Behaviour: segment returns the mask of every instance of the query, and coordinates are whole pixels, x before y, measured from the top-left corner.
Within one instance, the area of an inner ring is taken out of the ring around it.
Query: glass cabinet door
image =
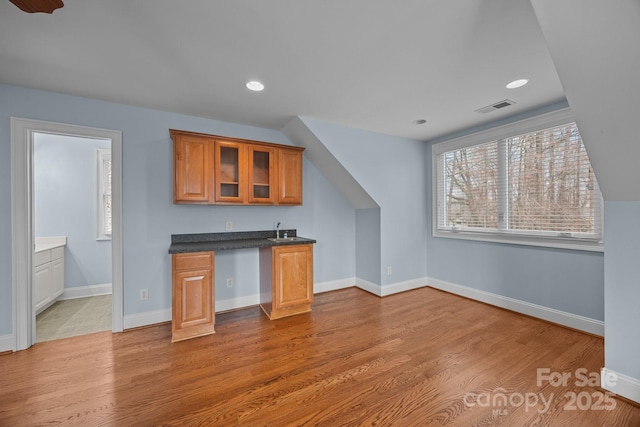
[[[242,203],[246,202],[246,194],[245,147],[237,143],[225,141],[216,141],[216,152],[215,161],[217,165],[216,172],[216,192],[215,196],[216,202],[238,203]]]
[[[274,163],[276,159],[275,152],[273,148],[257,146],[249,146],[249,203],[273,203],[274,199],[274,176],[275,170]]]

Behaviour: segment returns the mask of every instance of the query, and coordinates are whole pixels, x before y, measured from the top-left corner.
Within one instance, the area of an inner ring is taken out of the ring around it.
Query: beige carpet
[[[112,328],[111,305],[111,294],[91,297],[60,301],[55,303],[36,317],[36,342],[47,341],[74,336],[109,330]]]

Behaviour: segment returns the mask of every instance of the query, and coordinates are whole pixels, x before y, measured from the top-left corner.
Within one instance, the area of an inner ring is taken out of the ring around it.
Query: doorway
[[[36,342],[48,341],[112,329],[111,306],[111,263],[111,140],[34,132],[33,137],[33,204],[35,248],[34,252],[33,303],[36,319]]]
[[[93,128],[16,118],[11,118],[12,223],[13,313],[15,342],[14,351],[29,348],[36,340],[36,329],[33,286],[34,252],[36,240],[34,205],[34,142],[37,134],[52,135],[110,141],[111,149],[111,213],[112,217],[111,262],[112,301],[111,306],[112,332],[121,332],[123,328],[122,247],[122,137],[120,131]]]

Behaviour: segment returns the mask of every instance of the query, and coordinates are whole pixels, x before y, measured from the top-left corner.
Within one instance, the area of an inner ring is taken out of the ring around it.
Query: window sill
[[[512,235],[507,234],[464,231],[435,230],[432,235],[435,237],[446,238],[508,244],[553,248],[595,252],[604,252],[604,247],[602,243],[592,240],[569,238],[536,237],[532,236]]]
[[[100,236],[95,239],[98,241],[111,241],[112,239],[112,237],[110,236]]]

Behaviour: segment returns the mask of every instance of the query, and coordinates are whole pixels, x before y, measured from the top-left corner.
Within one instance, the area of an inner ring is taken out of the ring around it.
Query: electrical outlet
[[[227,278],[226,284],[227,282],[227,287],[229,288],[233,287],[233,278]]]
[[[226,231],[230,231],[233,230],[233,222],[231,221],[226,221],[225,226]]]
[[[141,289],[140,292],[140,300],[148,300],[148,289]]]
[[[387,269],[387,275],[389,276],[393,274],[393,270],[392,266],[388,266]]]

